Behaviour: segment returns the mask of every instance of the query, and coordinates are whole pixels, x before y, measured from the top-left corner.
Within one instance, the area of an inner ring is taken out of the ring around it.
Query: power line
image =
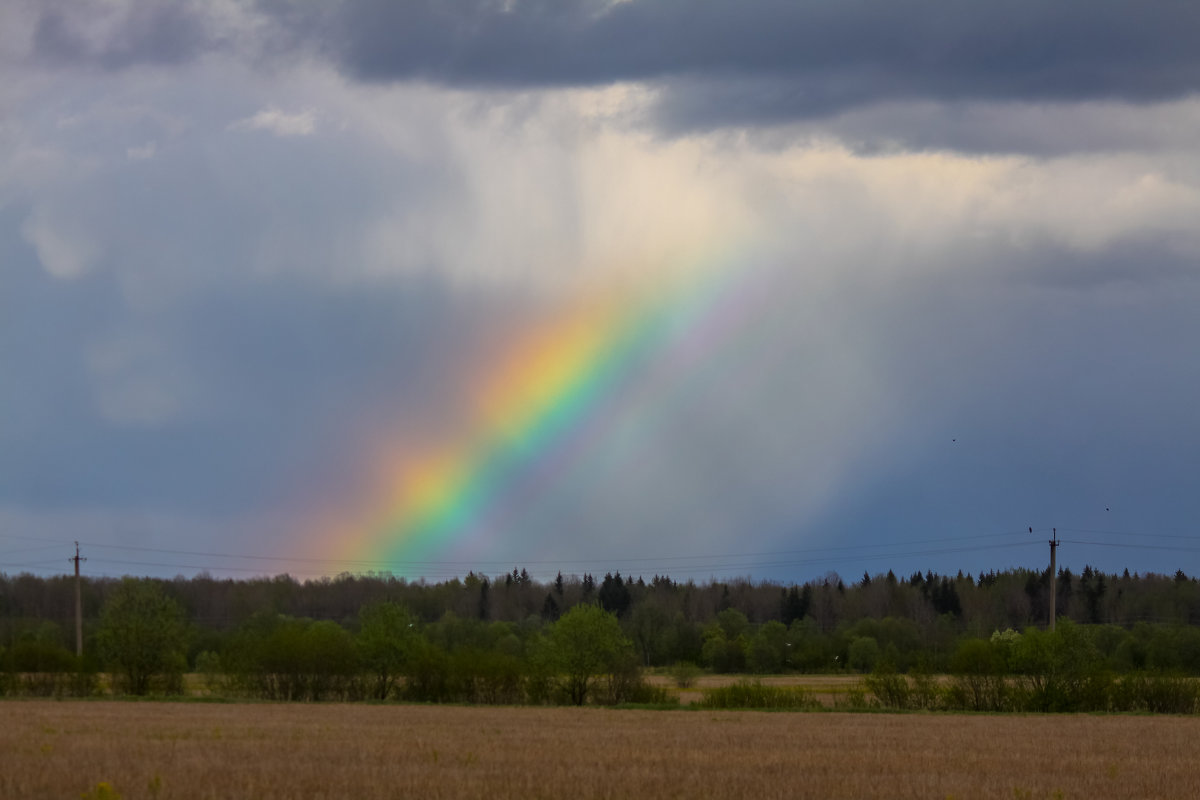
[[[845,560],[844,555],[785,560],[728,562],[719,556],[699,556],[694,558],[712,558],[710,563],[670,564],[654,559],[639,560],[634,568],[641,572],[666,571],[676,574],[701,574],[707,572],[733,572],[754,568],[799,566],[838,563]],[[996,544],[882,553],[854,556],[856,561],[877,561],[887,559],[1028,547],[1036,543],[1027,541]],[[102,564],[263,574],[263,569],[212,564],[96,558],[92,562]],[[423,577],[457,577],[462,571],[453,569],[459,562],[377,562],[380,567],[428,566],[433,568],[424,572]],[[539,563],[567,567],[590,563],[590,561],[556,561]],[[508,566],[507,562],[461,562],[477,568],[492,564]],[[295,574],[323,575],[328,573],[299,571]],[[737,558],[754,558],[765,554],[744,554]],[[819,550],[790,552],[823,552]],[[383,568],[381,572],[391,571]]]
[[[15,550],[10,550],[0,551],[0,556],[8,557],[19,554],[47,550],[58,550],[61,544],[55,543],[56,544],[45,545],[34,547],[22,548]]]
[[[92,558],[95,564],[264,575],[280,570],[288,574],[320,576],[340,567],[350,574],[420,573],[427,578],[456,577],[466,570],[485,571],[502,568],[504,572],[512,564],[575,573],[589,571],[598,565],[618,567],[626,572],[658,572],[678,574],[728,573],[759,569],[820,565],[857,561],[875,562],[885,560],[1020,548],[1037,544],[1023,532],[1006,532],[888,542],[761,551],[587,559],[411,560],[329,559],[230,552],[197,551],[95,542],[79,542],[95,549],[136,553],[188,556],[202,560],[199,564],[193,561],[105,558]],[[1176,552],[1200,552],[1200,547],[1110,542],[1087,539],[1058,540],[1081,545]],[[21,548],[17,553],[30,553],[55,547],[60,540],[3,533],[0,539],[42,542],[38,547]],[[1200,537],[1097,530],[1088,532],[1106,536],[1130,536],[1200,542]],[[31,569],[56,562],[37,559],[6,566]],[[978,542],[972,545],[911,549],[919,545],[949,543]],[[208,559],[227,560],[232,564],[211,563]]]
[[[1059,541],[1075,544],[1079,544],[1091,546],[1147,550],[1154,550],[1174,552],[1200,552],[1200,547],[1187,547],[1140,544],[1133,544],[1110,542],[1103,542],[1087,540],[1068,540],[1064,539]]]
[[[1133,531],[1102,529],[1070,528],[1064,528],[1065,532],[1096,534],[1140,538],[1157,538],[1200,542],[1200,535],[1187,535],[1152,533],[1148,533]]]
[[[466,566],[507,566],[514,563],[525,565],[574,565],[688,561],[739,558],[760,558],[789,555],[828,553],[853,553],[858,551],[905,547],[916,545],[1018,536],[1023,534],[1007,532],[957,537],[946,537],[918,540],[811,548],[800,548],[742,553],[729,553],[611,558],[569,559],[428,560],[406,560],[383,561],[371,559],[331,559],[291,556],[266,556],[241,553],[226,553],[158,548],[133,545],[118,545],[84,541],[89,547],[152,553],[287,563],[317,564],[327,566],[341,565],[374,567],[383,566]],[[193,565],[161,565],[189,567]]]

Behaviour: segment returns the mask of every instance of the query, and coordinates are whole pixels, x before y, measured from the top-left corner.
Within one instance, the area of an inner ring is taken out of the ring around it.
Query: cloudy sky
[[[78,539],[92,574],[318,575],[371,569],[434,578],[527,565],[534,574],[602,572],[809,580],[834,569],[850,580],[865,572],[1041,567],[1053,527],[1067,566],[1200,574],[1200,6],[1189,2],[861,0],[351,0],[315,4],[268,0],[2,0],[0,17],[0,571],[55,574]]]

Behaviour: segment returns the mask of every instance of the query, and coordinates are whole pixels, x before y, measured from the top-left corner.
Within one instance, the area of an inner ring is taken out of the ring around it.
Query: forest
[[[247,580],[219,579],[203,574],[189,579],[82,578],[82,657],[75,656],[75,579],[0,574],[0,692],[29,695],[88,695],[101,690],[101,674],[111,676],[105,687],[117,694],[181,693],[185,674],[199,675],[209,691],[227,696],[285,700],[361,699],[485,703],[661,703],[670,698],[642,678],[649,669],[686,679],[700,671],[751,676],[802,673],[861,674],[877,704],[896,707],[1046,708],[1113,707],[1120,692],[1154,681],[1153,691],[1186,695],[1184,705],[1193,710],[1196,683],[1182,678],[1200,674],[1200,583],[1185,574],[1107,574],[1088,567],[1077,575],[1063,568],[1054,582],[1057,630],[1047,633],[1051,585],[1049,570],[1010,569],[977,574],[865,574],[850,584],[834,573],[806,583],[785,585],[746,579],[678,582],[665,576],[582,575],[537,582],[524,570],[431,583],[381,575],[352,575],[301,581],[285,575]],[[958,675],[957,696],[944,687],[932,692],[925,675]],[[766,687],[746,683],[741,706],[761,705]]]

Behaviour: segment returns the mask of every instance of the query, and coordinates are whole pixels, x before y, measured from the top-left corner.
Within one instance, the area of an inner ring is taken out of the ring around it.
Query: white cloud
[[[308,109],[295,113],[287,113],[275,107],[268,107],[251,116],[234,122],[228,126],[230,130],[263,130],[281,137],[304,136],[312,135],[316,131],[317,115],[314,110]]]
[[[141,146],[126,148],[126,157],[131,161],[149,160],[155,157],[157,146],[156,141],[150,141]]]
[[[65,280],[79,277],[86,272],[99,254],[99,246],[84,225],[79,224],[77,220],[56,216],[47,211],[45,207],[37,207],[22,225],[21,231],[24,238],[33,247],[44,269],[54,277]]]

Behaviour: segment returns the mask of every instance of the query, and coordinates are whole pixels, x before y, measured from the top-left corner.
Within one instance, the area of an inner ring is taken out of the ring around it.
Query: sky
[[[344,0],[313,4],[272,0],[2,0],[0,21],[0,573],[58,574],[79,541],[87,574],[236,577],[382,572],[431,580],[524,567],[535,576],[602,574],[793,581],[887,572],[1044,568],[1055,530],[1066,567],[1200,575],[1200,47],[1200,6],[1190,2],[865,0]]]

